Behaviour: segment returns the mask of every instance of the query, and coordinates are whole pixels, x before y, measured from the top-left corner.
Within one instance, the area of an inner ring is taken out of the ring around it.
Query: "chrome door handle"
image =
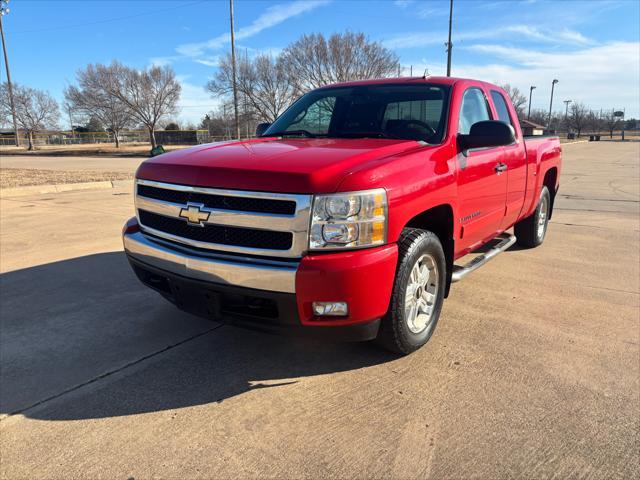
[[[494,168],[495,172],[499,174],[507,170],[507,165],[503,163],[498,163]]]

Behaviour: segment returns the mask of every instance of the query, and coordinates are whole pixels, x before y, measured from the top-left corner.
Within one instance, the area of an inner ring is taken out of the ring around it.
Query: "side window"
[[[289,126],[286,130],[297,130],[302,129],[316,135],[327,135],[336,101],[336,97],[324,97],[313,103],[305,110],[300,113]]]
[[[503,96],[500,92],[492,90],[491,92],[491,96],[498,115],[498,119],[503,122],[513,126],[505,98]]]
[[[478,122],[491,119],[486,99],[483,92],[478,88],[470,88],[464,92],[460,113],[458,132],[462,134],[468,134],[472,125]]]

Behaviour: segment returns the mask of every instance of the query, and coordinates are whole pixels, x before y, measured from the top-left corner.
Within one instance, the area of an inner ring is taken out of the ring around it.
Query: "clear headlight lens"
[[[387,198],[384,188],[364,191],[324,195],[318,195],[314,196],[309,248],[313,250],[324,249],[335,249],[356,248],[380,245],[386,243],[387,223]]]

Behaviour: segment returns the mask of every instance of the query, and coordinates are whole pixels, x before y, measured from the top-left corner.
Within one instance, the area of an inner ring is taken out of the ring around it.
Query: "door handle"
[[[507,170],[507,165],[503,163],[498,163],[494,168],[495,172],[499,174]]]

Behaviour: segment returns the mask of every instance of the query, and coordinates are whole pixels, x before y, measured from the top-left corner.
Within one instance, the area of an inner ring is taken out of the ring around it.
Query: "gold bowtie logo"
[[[202,210],[204,206],[200,204],[187,204],[187,207],[180,210],[179,216],[187,220],[188,224],[196,226],[204,226],[203,223],[207,221],[210,216],[210,212]]]

